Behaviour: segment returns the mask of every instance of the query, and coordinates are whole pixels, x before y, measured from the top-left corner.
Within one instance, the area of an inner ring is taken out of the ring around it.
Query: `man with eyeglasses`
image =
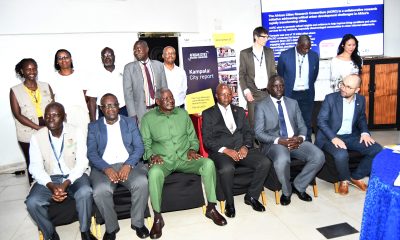
[[[280,76],[282,76],[285,82],[285,96],[297,100],[299,106],[305,123],[307,128],[306,140],[311,142],[311,133],[312,135],[311,122],[315,95],[314,84],[318,76],[319,68],[319,57],[317,53],[311,50],[311,41],[308,35],[299,35],[296,46],[282,52],[278,60],[277,71]]]
[[[276,73],[275,66],[274,54],[272,49],[265,46],[268,39],[268,30],[263,27],[258,27],[253,30],[253,46],[243,50],[240,53],[239,80],[240,86],[247,102],[248,116],[251,129],[254,127],[254,111],[255,103],[262,100],[268,95],[267,91],[268,79]]]
[[[365,110],[365,97],[358,94],[361,84],[361,78],[357,75],[347,75],[339,85],[340,92],[332,93],[326,96],[318,116],[318,126],[320,130],[318,131],[315,144],[319,147],[333,156],[339,175],[339,194],[344,195],[348,194],[348,183],[365,192],[368,185],[362,179],[370,174],[373,158],[383,149],[370,135],[367,125]],[[364,156],[357,168],[354,172],[350,172],[348,163],[349,158],[347,149],[359,152]]]
[[[106,46],[101,52],[101,58],[104,68],[96,72],[95,80],[90,87],[86,93],[89,98],[89,102],[88,104],[90,119],[93,123],[97,118],[97,111],[98,113],[98,118],[103,117],[104,115],[100,108],[101,103],[100,101],[102,96],[107,93],[112,93],[118,97],[119,101],[119,115],[129,116],[125,105],[122,78],[122,69],[115,65],[115,57],[114,50]]]
[[[149,232],[144,223],[144,213],[147,206],[148,194],[147,168],[139,162],[144,152],[144,148],[140,133],[136,123],[132,118],[126,117],[118,114],[119,108],[118,100],[115,95],[108,93],[101,98],[101,109],[105,115],[96,121],[89,124],[87,144],[88,148],[87,155],[89,159],[92,169],[90,176],[93,188],[93,194],[94,200],[99,210],[105,221],[105,225],[106,231],[102,240],[115,240],[119,228],[117,215],[114,209],[113,193],[119,183],[129,190],[131,194],[131,207],[130,211],[131,219],[131,228],[136,230],[136,235],[140,238],[145,238],[149,236]]]

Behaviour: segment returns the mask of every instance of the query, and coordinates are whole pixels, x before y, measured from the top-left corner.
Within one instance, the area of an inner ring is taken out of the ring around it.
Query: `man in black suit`
[[[264,206],[257,200],[263,188],[263,184],[270,171],[271,161],[258,150],[251,147],[254,139],[254,135],[243,108],[237,106],[231,105],[232,99],[232,90],[225,84],[219,84],[216,91],[217,104],[203,112],[203,118],[202,133],[205,146],[209,152],[209,156],[214,162],[217,169],[224,194],[226,198],[225,216],[233,218],[235,215],[234,201],[232,192],[233,184],[233,180],[235,169],[235,165],[244,165],[254,170],[253,178],[247,193],[244,198],[246,204],[251,205],[255,211],[265,211]]]

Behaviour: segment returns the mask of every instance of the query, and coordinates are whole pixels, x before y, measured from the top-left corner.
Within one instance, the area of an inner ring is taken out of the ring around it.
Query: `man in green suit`
[[[216,187],[216,172],[213,160],[200,156],[197,152],[199,148],[199,144],[191,119],[185,110],[179,108],[175,108],[175,101],[170,89],[159,89],[156,93],[156,104],[159,106],[150,111],[143,116],[140,127],[143,141],[145,148],[144,159],[149,161],[150,169],[148,173],[150,198],[154,212],[154,223],[149,235],[153,239],[161,237],[164,223],[161,213],[161,206],[162,190],[165,177],[176,171],[201,175],[202,177],[208,203],[206,213],[206,217],[212,219],[214,223],[221,226],[227,223],[225,219],[215,208],[216,202],[215,185]]]

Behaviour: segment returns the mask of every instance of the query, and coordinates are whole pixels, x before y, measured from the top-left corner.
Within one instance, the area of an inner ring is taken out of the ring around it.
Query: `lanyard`
[[[264,52],[263,50],[261,56],[260,61],[255,54],[254,53],[253,51],[252,53],[254,57],[259,63],[260,67],[261,67],[263,59]]]
[[[303,71],[301,71],[304,60],[306,55],[304,55],[298,54],[298,58],[297,59],[299,66],[299,78],[301,78],[301,72]],[[300,60],[300,56],[302,56],[301,62]]]
[[[61,135],[63,135],[61,148],[58,156],[57,154],[51,138],[50,135],[50,133],[48,133],[49,140],[53,151],[53,153],[56,159],[60,170],[63,176],[64,174],[62,170],[59,159],[61,158],[63,152],[64,146],[64,134]]]

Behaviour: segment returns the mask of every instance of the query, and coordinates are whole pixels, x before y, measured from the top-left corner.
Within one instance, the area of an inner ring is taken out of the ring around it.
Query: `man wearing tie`
[[[300,35],[296,46],[281,53],[278,62],[277,70],[279,75],[282,76],[285,82],[285,96],[297,100],[299,106],[304,120],[307,127],[307,131],[306,140],[311,141],[311,122],[313,107],[315,93],[314,84],[317,78],[319,70],[319,57],[317,53],[311,50],[311,41],[308,35]]]
[[[280,201],[282,205],[286,205],[290,204],[292,191],[297,194],[300,199],[304,201],[312,201],[312,198],[306,192],[306,188],[324,164],[324,155],[320,149],[308,141],[304,141],[307,130],[298,105],[297,101],[283,96],[284,90],[284,82],[282,77],[275,75],[269,79],[268,88],[270,95],[260,102],[256,104],[255,111],[255,135],[260,143],[261,150],[266,156],[272,160],[279,180],[282,185],[282,195]],[[306,162],[306,164],[294,180],[292,186],[290,183],[290,163],[292,157]]]
[[[124,96],[128,114],[128,116],[136,118],[139,123],[143,115],[148,111],[156,106],[155,101],[155,93],[157,89],[163,88],[167,88],[167,83],[163,64],[161,62],[154,60],[150,60],[148,56],[149,49],[146,41],[142,40],[139,40],[135,42],[133,50],[136,61],[127,64],[124,69],[123,78]]]

